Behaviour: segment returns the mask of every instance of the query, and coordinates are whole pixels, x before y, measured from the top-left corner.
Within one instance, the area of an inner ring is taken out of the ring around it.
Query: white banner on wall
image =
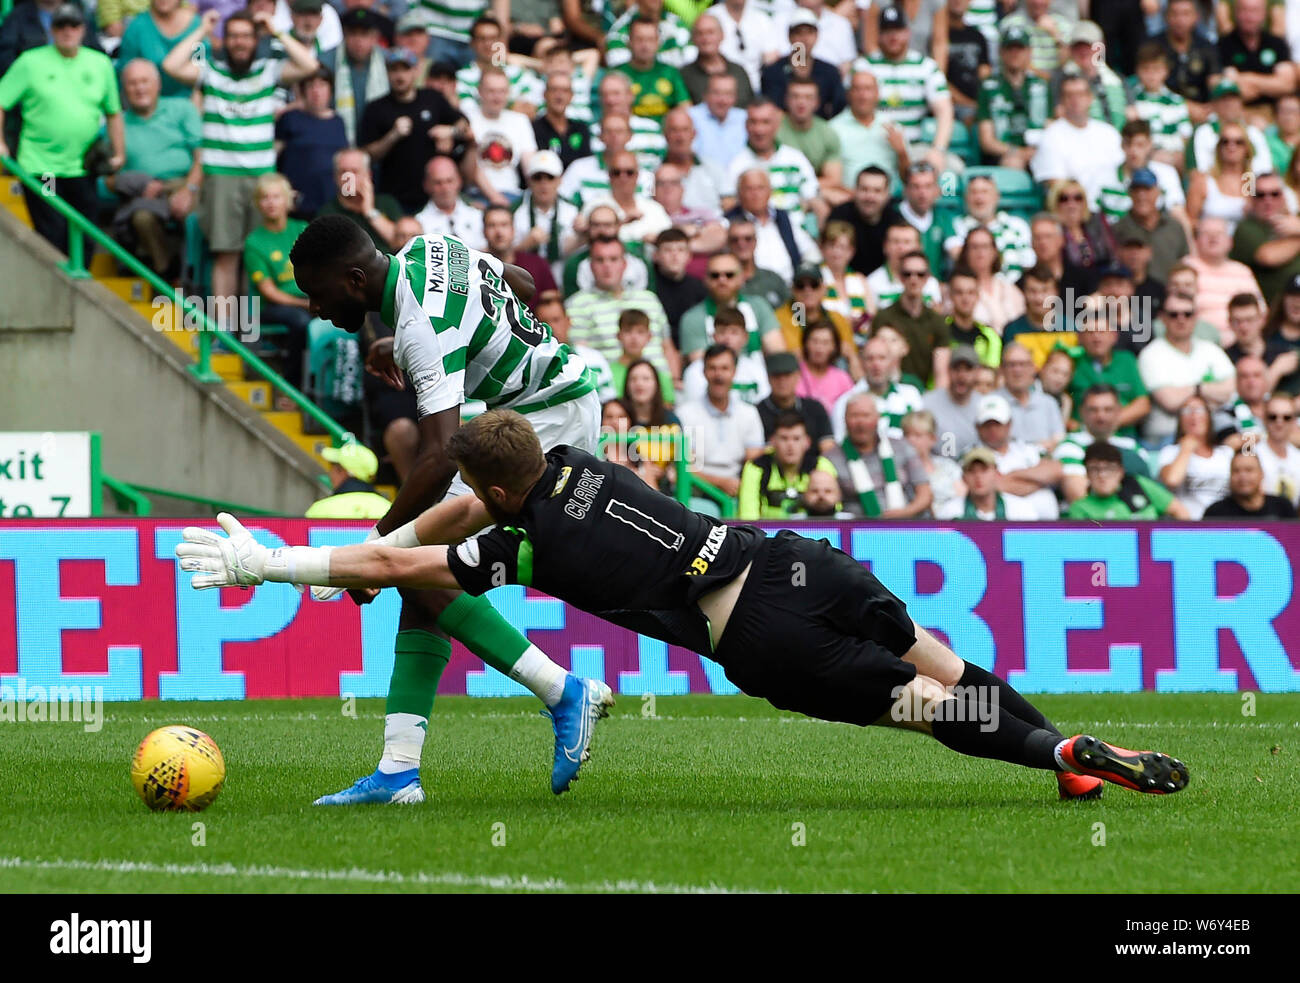
[[[100,481],[99,434],[90,432],[0,432],[0,519],[23,518],[83,518],[98,514],[97,499]]]

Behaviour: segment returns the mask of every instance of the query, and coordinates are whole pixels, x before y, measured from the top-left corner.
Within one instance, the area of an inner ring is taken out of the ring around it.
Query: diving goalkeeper
[[[409,536],[428,546],[261,547],[231,515],[218,517],[227,536],[188,528],[176,552],[197,589],[275,581],[328,586],[462,589],[476,596],[504,583],[528,585],[619,625],[715,659],[741,690],[776,706],[825,720],[898,727],[926,733],[954,751],[1057,773],[1061,799],[1097,798],[1105,780],[1139,792],[1172,793],[1188,785],[1184,763],[1158,752],[1125,750],[1088,735],[1065,736],[1006,682],[957,656],[909,618],[904,604],[859,563],[825,543],[784,531],[769,540],[760,529],[705,518],[651,489],[630,471],[565,445],[544,454],[532,426],[511,410],[491,410],[454,433],[446,448],[474,495],[448,500],[415,519]],[[465,538],[495,523],[496,528],[476,538]]]

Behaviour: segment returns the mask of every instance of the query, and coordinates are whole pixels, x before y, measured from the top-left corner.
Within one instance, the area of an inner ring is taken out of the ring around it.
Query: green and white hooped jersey
[[[418,0],[418,4],[426,13],[429,33],[441,37],[469,44],[471,31],[474,21],[489,11],[489,0]]]
[[[674,12],[663,10],[659,24],[660,43],[657,58],[665,64],[677,69],[696,61],[698,54],[691,40],[691,30]],[[631,53],[628,47],[628,40],[631,24],[641,12],[633,5],[617,18],[606,33],[605,65],[612,69],[627,63],[631,60]]]
[[[478,399],[489,409],[509,408],[525,414],[572,400],[595,389],[583,360],[553,337],[548,325],[537,320],[503,280],[503,263],[489,254],[470,249],[462,240],[450,235],[417,236],[390,261],[381,312],[384,323],[395,330],[394,360],[410,377],[422,417]]]
[[[920,142],[923,122],[931,113],[929,103],[931,99],[951,95],[946,78],[934,59],[910,49],[899,62],[890,61],[878,52],[856,59],[852,66],[852,71],[868,71],[876,78],[879,90],[879,113],[888,121],[899,124],[909,144]]]
[[[1141,90],[1134,97],[1133,104],[1139,118],[1148,122],[1151,128],[1153,145],[1157,149],[1182,154],[1193,130],[1185,98],[1170,91],[1167,87],[1154,94]]]
[[[201,157],[204,174],[242,176],[254,176],[274,171],[276,163],[274,144],[275,111],[279,102],[276,92],[284,62],[275,58],[255,60],[246,74],[235,77],[224,60],[211,60],[204,62],[198,82],[202,97]]]
[[[530,70],[517,65],[507,63],[501,67],[508,79],[510,95],[510,108],[516,101],[524,101],[540,108],[543,104],[545,81],[540,76]],[[465,101],[477,102],[482,70],[476,63],[472,63],[456,72],[456,92],[458,104]]]

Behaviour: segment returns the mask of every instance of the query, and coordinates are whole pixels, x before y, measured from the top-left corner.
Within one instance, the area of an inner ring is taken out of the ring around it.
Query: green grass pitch
[[[1039,696],[1036,701],[1065,733],[1090,732],[1128,747],[1161,749],[1187,761],[1192,784],[1175,796],[1143,796],[1109,785],[1101,803],[1058,803],[1052,775],[957,755],[918,735],[810,721],[744,697],[658,697],[651,718],[639,697],[625,697],[597,730],[593,758],[570,793],[556,798],[549,791],[551,728],[530,699],[439,698],[424,755],[425,805],[313,809],[314,796],[341,788],[373,766],[382,734],[382,701],[361,701],[350,718],[337,700],[108,705],[102,732],[88,733],[77,723],[0,723],[0,889],[4,892],[744,891],[1017,892],[1275,892],[1300,890],[1293,836],[1300,741],[1300,695],[1257,695],[1254,716],[1245,716],[1240,694]],[[188,723],[214,736],[229,766],[225,791],[201,814],[150,814],[136,797],[127,776],[131,752],[148,730],[169,723]]]

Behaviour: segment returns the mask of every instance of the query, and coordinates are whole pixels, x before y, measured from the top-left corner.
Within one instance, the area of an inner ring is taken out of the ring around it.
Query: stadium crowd
[[[139,0],[18,0],[0,27],[0,153],[10,153],[165,277],[176,278],[200,245],[211,258],[204,291],[258,296],[288,377],[340,416],[363,409],[374,448],[401,480],[417,449],[415,397],[372,376],[348,389],[317,355],[337,334],[311,318],[287,257],[295,237],[314,215],[345,214],[391,253],[419,234],[449,233],[531,272],[538,288],[530,306],[587,361],[601,387],[608,453],[666,491],[687,480],[697,507],[749,519],[793,516],[974,519],[1293,517],[1300,498],[1300,136],[1300,4],[1268,0],[901,0],[724,0],[423,0]],[[67,223],[29,189],[32,225],[63,249]],[[374,317],[352,359],[387,330]]]

